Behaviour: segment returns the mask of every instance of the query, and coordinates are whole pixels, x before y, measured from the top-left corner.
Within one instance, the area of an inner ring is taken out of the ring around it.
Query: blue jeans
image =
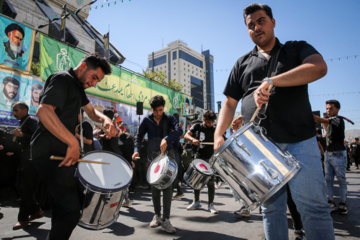
[[[345,203],[346,199],[347,192],[346,175],[345,177],[346,172],[347,158],[346,154],[346,150],[343,151],[325,152],[325,178],[327,186],[327,191],[329,200],[333,200],[334,178],[336,174],[336,176],[338,180],[340,188],[340,194],[341,202]]]
[[[335,239],[333,225],[333,221],[330,215],[331,209],[327,201],[325,181],[323,175],[320,157],[320,153],[315,136],[311,138],[297,143],[286,143],[278,144],[280,148],[291,153],[296,159],[302,168],[288,183],[291,194],[294,201],[301,216],[301,218],[306,234],[308,240],[317,240],[322,239],[331,240]],[[286,187],[283,187],[262,205],[265,235],[267,240],[281,240],[288,239],[287,210],[287,198]]]

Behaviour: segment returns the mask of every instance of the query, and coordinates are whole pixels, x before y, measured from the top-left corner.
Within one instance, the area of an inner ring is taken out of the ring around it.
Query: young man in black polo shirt
[[[348,214],[348,211],[346,203],[347,188],[346,177],[347,155],[344,143],[345,133],[344,135],[345,126],[343,118],[339,117],[338,113],[340,109],[340,103],[336,100],[327,100],[326,103],[326,111],[329,118],[321,118],[314,114],[315,121],[319,123],[323,123],[326,127],[327,134],[326,135],[326,147],[324,163],[325,171],[325,177],[327,185],[328,197],[328,201],[331,206],[333,212],[337,209],[340,214]],[[340,188],[340,199],[341,197],[338,210],[333,199],[334,189],[334,179],[335,175],[336,175]]]
[[[256,109],[268,103],[266,114],[267,118],[261,121],[261,125],[266,129],[267,133],[283,150],[288,151],[295,157],[301,166],[301,171],[288,182],[293,199],[301,216],[305,231],[309,239],[334,239],[333,223],[330,214],[331,210],[327,202],[326,187],[321,167],[320,154],[315,135],[315,124],[308,96],[307,84],[324,76],[327,71],[327,66],[321,55],[310,45],[303,41],[292,41],[281,44],[274,34],[275,20],[272,15],[272,9],[266,5],[254,3],[244,9],[244,18],[250,38],[256,45],[254,49],[239,59],[233,68],[224,91],[226,98],[219,115],[215,136],[214,149],[218,149],[224,141],[222,136],[232,121],[238,102],[242,100],[241,112],[245,123],[249,122]],[[282,188],[278,192],[262,205],[262,209],[266,239],[288,239],[288,232],[286,210],[286,188]],[[272,84],[276,88],[270,93],[266,92]],[[275,71],[268,74],[269,69],[273,64]],[[279,53],[277,61],[271,64]]]
[[[216,114],[212,110],[208,110],[203,116],[203,123],[198,123],[193,125],[189,131],[185,134],[184,138],[187,140],[192,142],[196,147],[195,158],[203,160],[208,162],[213,154],[214,150],[212,145],[201,145],[201,142],[207,142],[214,143],[214,135],[215,129],[213,125],[216,118]],[[207,184],[208,190],[208,209],[212,214],[218,214],[218,212],[214,206],[213,202],[214,200],[215,192],[214,177],[212,177]],[[202,206],[200,202],[200,190],[194,190],[194,200],[192,204],[187,207],[187,210],[191,210],[200,209]]]
[[[94,122],[102,123],[109,133],[106,137],[109,138],[117,133],[111,119],[94,109],[87,97],[84,90],[89,87],[93,87],[104,78],[104,76],[111,73],[111,66],[105,59],[96,53],[85,55],[76,68],[71,68],[67,71],[55,73],[48,78],[42,91],[40,97],[40,104],[37,112],[40,122],[38,127],[32,138],[31,147],[31,157],[40,176],[43,178],[48,190],[52,208],[52,225],[47,239],[69,239],[80,218],[80,206],[77,188],[77,182],[74,176],[77,162],[79,158],[79,143],[75,135],[75,130],[78,120],[78,116],[81,107]],[[65,156],[64,160],[60,163],[50,160],[50,155]]]
[[[136,136],[134,146],[134,152],[132,156],[132,160],[137,160],[137,157],[140,157],[139,153],[142,140],[146,133],[148,134],[148,158],[150,162],[166,150],[168,151],[167,154],[175,160],[174,146],[174,142],[178,141],[183,132],[178,123],[173,115],[164,113],[165,107],[165,101],[162,95],[156,95],[150,99],[150,105],[153,113],[144,118],[140,124],[138,133]],[[152,221],[150,223],[150,227],[154,228],[161,225],[161,229],[169,233],[176,233],[176,229],[172,225],[169,220],[170,216],[172,196],[172,185],[171,185],[165,189],[160,190],[153,186],[151,186],[152,198],[155,214]],[[163,216],[161,219],[161,191],[163,196]]]

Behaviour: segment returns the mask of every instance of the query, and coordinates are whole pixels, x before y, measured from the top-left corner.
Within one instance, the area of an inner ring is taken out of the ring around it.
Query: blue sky
[[[98,0],[92,7],[88,20],[93,25],[104,35],[110,27],[110,40],[127,59],[122,65],[136,72],[140,72],[147,67],[147,57],[149,53],[160,50],[162,46],[166,47],[168,43],[179,39],[188,44],[194,51],[209,50],[214,57],[215,101],[224,102],[225,98],[222,93],[231,69],[238,58],[251,50],[254,46],[248,35],[242,16],[243,9],[254,1],[240,0],[177,0],[118,0]],[[314,46],[323,56],[328,66],[328,72],[325,77],[309,85],[309,92],[312,109],[325,112],[325,101],[329,99],[338,99],[342,106],[339,114],[355,121],[355,126],[346,122],[346,129],[360,129],[360,33],[360,1],[356,0],[301,0],[274,0],[259,2],[268,4],[272,9],[276,23],[275,34],[283,43],[289,40],[305,40]]]

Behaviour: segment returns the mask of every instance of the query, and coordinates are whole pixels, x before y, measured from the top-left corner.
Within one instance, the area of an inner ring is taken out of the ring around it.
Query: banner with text
[[[152,96],[161,95],[166,99],[165,111],[172,114],[183,108],[184,100],[184,94],[177,92],[150,80],[116,66],[112,64],[112,74],[104,78],[95,88],[86,89],[87,94],[99,97],[116,102],[119,102],[135,106],[137,102],[143,102],[144,108],[151,109],[149,102]],[[44,35],[40,34],[40,56],[41,76],[44,81],[52,74],[56,72],[65,70],[68,67],[76,67],[85,54],[85,53]]]

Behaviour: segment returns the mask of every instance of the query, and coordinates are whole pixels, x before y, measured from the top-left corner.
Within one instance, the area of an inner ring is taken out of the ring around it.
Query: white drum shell
[[[104,151],[91,151],[82,157],[83,160],[88,160],[105,162],[109,162],[111,165],[105,164],[79,163],[77,171],[81,190],[82,204],[81,216],[78,225],[91,229],[101,229],[107,227],[117,220],[122,202],[128,187],[131,182],[133,175],[133,170],[129,163],[123,158],[115,153]]]

